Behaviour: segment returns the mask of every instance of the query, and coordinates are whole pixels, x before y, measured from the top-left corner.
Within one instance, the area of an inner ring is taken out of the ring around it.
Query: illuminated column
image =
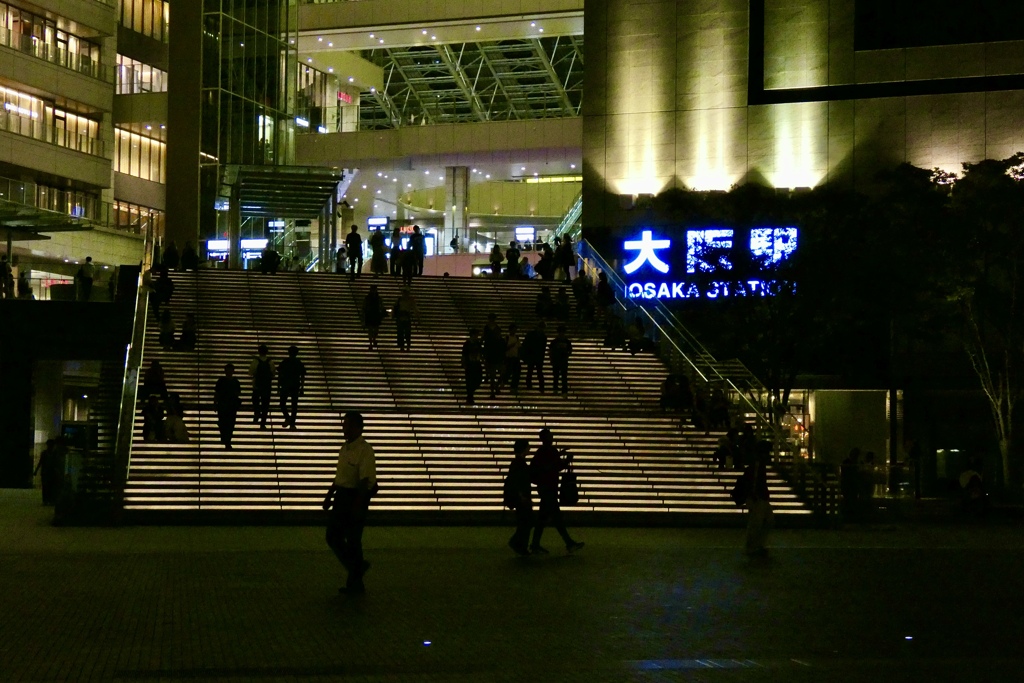
[[[469,168],[464,166],[458,167],[447,167],[445,178],[445,220],[444,231],[440,237],[440,244],[444,244],[457,234],[462,239],[468,238],[468,230],[469,214],[468,210],[469,190]]]

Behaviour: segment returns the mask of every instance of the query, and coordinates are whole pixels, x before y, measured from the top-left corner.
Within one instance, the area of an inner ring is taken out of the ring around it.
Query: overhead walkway
[[[158,359],[165,368],[169,390],[181,395],[192,440],[186,444],[145,443],[138,413],[125,500],[126,510],[139,520],[158,512],[214,517],[220,512],[254,516],[272,511],[282,519],[300,519],[316,512],[331,479],[342,440],[341,419],[346,410],[361,410],[367,419],[366,438],[376,448],[381,491],[372,504],[377,513],[414,521],[495,520],[502,508],[501,485],[514,438],[527,437],[536,445],[538,428],[551,427],[559,444],[573,451],[582,495],[576,514],[626,518],[625,512],[669,518],[673,515],[734,516],[740,512],[726,494],[737,475],[715,471],[709,459],[720,433],[697,432],[688,422],[658,410],[659,386],[667,370],[658,357],[606,349],[598,329],[573,317],[567,322],[574,345],[568,397],[547,393],[525,389],[525,372],[518,397],[504,390],[492,401],[484,385],[473,408],[465,406],[460,350],[469,326],[481,326],[492,311],[504,329],[514,320],[524,335],[535,320],[534,303],[540,284],[478,278],[418,278],[412,286],[418,309],[409,352],[397,349],[393,319],[384,321],[378,349],[370,349],[359,311],[370,285],[377,284],[389,308],[400,293],[397,279],[364,275],[353,282],[341,275],[207,271],[174,275],[176,288],[170,308],[179,324],[186,312],[196,313],[199,329],[196,352],[162,351],[154,320],[147,331],[143,371]],[[296,431],[284,430],[275,392],[267,430],[252,424],[247,369],[259,343],[268,343],[273,359],[282,360],[289,345],[297,345],[308,372]],[[230,451],[220,445],[212,402],[213,387],[227,361],[236,364],[245,402]],[[805,515],[809,512],[779,478],[771,481],[776,508],[783,514]]]

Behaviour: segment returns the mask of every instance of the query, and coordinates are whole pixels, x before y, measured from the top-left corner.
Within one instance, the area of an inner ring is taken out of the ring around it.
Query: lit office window
[[[164,222],[164,212],[155,209],[121,201],[114,201],[114,228],[135,234],[145,234],[151,231],[154,237],[162,237]]]
[[[117,94],[161,93],[167,91],[167,72],[119,54],[117,54]]]
[[[121,5],[120,24],[133,31],[150,37],[163,42],[168,42],[169,8],[168,2],[161,0],[122,0]]]
[[[85,153],[99,156],[103,156],[103,144],[99,137],[99,123],[92,119],[75,113],[67,108],[58,108],[52,102],[35,97],[22,92],[0,86],[0,129]]]
[[[65,27],[68,22],[60,17],[48,18],[0,1],[0,44],[94,77],[99,77],[99,70],[101,49],[100,44],[84,39],[57,26]]]
[[[165,173],[164,169],[166,153],[166,144],[158,140],[143,136],[120,128],[115,128],[116,147],[114,161],[114,170],[121,173],[160,183],[165,183]]]

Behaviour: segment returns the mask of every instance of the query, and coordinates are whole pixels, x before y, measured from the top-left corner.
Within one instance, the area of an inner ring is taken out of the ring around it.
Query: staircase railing
[[[126,354],[115,445],[113,469],[111,477],[115,502],[115,510],[123,510],[131,456],[137,400],[137,393],[144,348],[148,308],[148,290],[140,273],[135,300],[134,320],[131,339]]]
[[[573,242],[578,242],[581,231],[580,221],[583,206],[582,193],[580,193],[573,202],[552,234],[552,238],[556,237],[560,238],[565,235],[569,235]]]
[[[739,384],[719,372],[716,359],[681,323],[675,314],[659,301],[653,300],[642,306],[622,297],[626,283],[617,272],[596,250],[587,240],[579,240],[577,250],[578,256],[590,267],[604,272],[617,295],[614,313],[621,318],[638,314],[646,318],[649,327],[653,326],[659,354],[673,371],[687,370],[704,382],[717,384],[743,406],[745,413],[753,418],[755,428],[764,435],[770,435],[774,448],[773,462],[777,469],[818,514],[830,520],[836,518],[839,512],[837,482],[825,470],[812,466],[799,457],[798,451],[785,443],[776,421],[771,420],[770,411],[772,407],[763,403],[768,393],[751,373]]]

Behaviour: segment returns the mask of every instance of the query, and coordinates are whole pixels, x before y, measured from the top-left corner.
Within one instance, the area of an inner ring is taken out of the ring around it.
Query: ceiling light
[[[474,169],[476,168],[472,169],[473,174],[478,172],[478,169]]]
[[[322,42],[323,41],[322,37],[318,37],[318,42]]]
[[[436,40],[436,36],[434,35],[432,35],[431,38],[431,40]]]
[[[152,130],[152,126],[147,124],[146,127],[145,125],[146,130]]]
[[[375,38],[375,34],[374,33],[370,33],[369,36],[371,38]]]
[[[378,194],[382,192],[380,189],[377,189],[376,191]]]
[[[242,42],[240,42],[240,47],[244,47],[244,43]]]
[[[161,124],[160,127],[162,129],[166,129],[166,125],[165,124]]]
[[[392,178],[393,182],[397,182],[397,178]]]
[[[408,182],[407,187],[411,187],[410,188],[413,186],[411,185],[413,184],[409,183]]]
[[[476,26],[475,29],[477,31],[481,31],[481,27],[480,26]]]
[[[371,87],[370,90],[371,93],[376,93],[376,89],[375,87]]]
[[[490,176],[492,175],[488,174],[485,177],[488,179],[492,177]]]
[[[423,30],[422,33],[423,35],[427,35],[428,33],[428,31],[427,30]]]
[[[333,42],[328,42],[328,46],[331,47],[333,47]]]
[[[429,170],[425,170],[425,174],[428,174],[428,176],[430,172]]]
[[[384,39],[380,39],[379,42],[381,44],[383,44],[385,42]]]
[[[521,171],[526,171],[526,167],[521,167]]]
[[[382,172],[379,172],[377,173],[378,177],[382,177]]]
[[[312,63],[313,59],[312,58],[308,58],[307,61],[308,63]]]
[[[362,185],[362,189],[367,189],[367,185]]]
[[[576,167],[576,165],[574,164],[570,164],[570,168],[573,169],[577,168]]]
[[[536,23],[535,22],[531,22],[531,27],[535,27],[536,25]]]
[[[353,82],[354,82],[354,77],[349,77],[348,80],[350,83]]]
[[[333,67],[329,67],[328,70],[329,73],[333,73],[334,70]]]
[[[538,29],[541,33],[545,31],[543,30],[545,29],[542,28]]]
[[[290,44],[294,44],[296,40],[292,39],[288,42],[290,42]]]

